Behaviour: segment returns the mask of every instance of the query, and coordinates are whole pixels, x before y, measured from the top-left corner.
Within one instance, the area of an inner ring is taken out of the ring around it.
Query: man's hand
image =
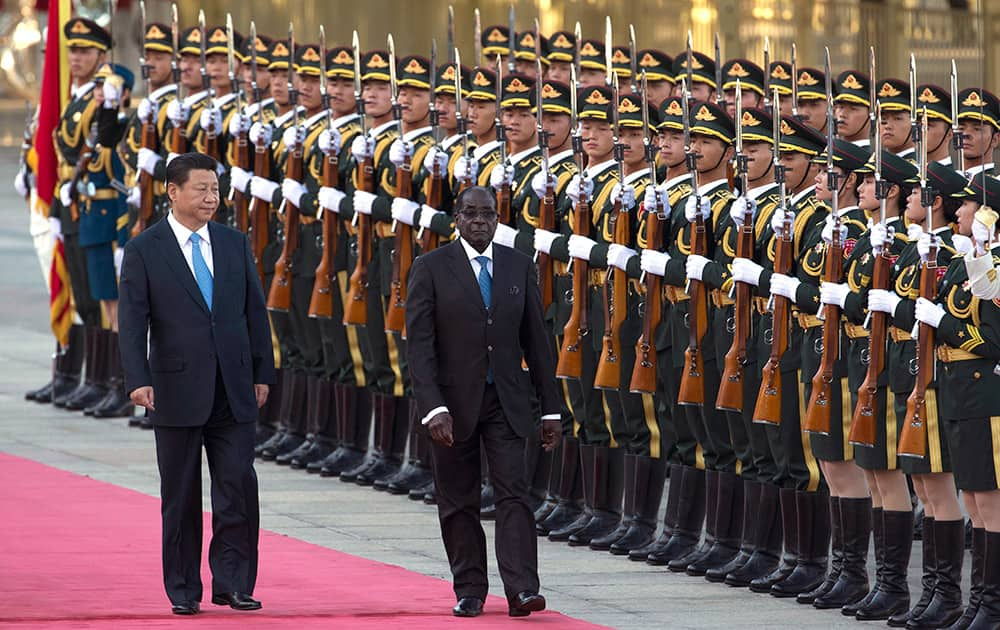
[[[541,440],[544,450],[551,452],[558,446],[562,431],[561,421],[557,419],[542,420],[541,433]]]
[[[269,393],[269,385],[265,384],[254,384],[256,400],[258,408],[262,407],[266,403]]]
[[[449,412],[439,412],[426,424],[433,440],[441,445],[450,447],[454,444],[453,425],[453,419]]]
[[[145,386],[134,389],[130,394],[130,398],[136,405],[141,406],[151,411],[155,411],[154,400],[154,392],[152,386]]]

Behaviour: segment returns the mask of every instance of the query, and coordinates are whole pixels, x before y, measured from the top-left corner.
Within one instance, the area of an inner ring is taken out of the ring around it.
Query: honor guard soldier
[[[581,42],[579,53],[579,72],[577,78],[577,88],[606,86],[608,69],[606,64],[605,45],[598,40],[588,39]]]
[[[647,84],[646,94],[649,103],[657,109],[666,99],[671,96],[674,88],[673,59],[666,53],[660,50],[652,49],[644,49],[637,53],[637,66],[640,73],[645,72]]]
[[[501,62],[506,69],[508,61],[507,56],[512,53],[510,40],[512,35],[507,25],[493,25],[487,27],[480,36],[481,50],[483,58],[473,60],[477,66],[485,66],[492,67],[498,55],[501,57]]]
[[[536,80],[543,80],[546,71],[549,66],[548,53],[548,39],[540,35],[540,46],[543,76],[537,76],[535,31],[530,30],[518,33],[515,49],[515,67],[516,73],[524,75]]]
[[[722,88],[725,96],[726,112],[731,117],[735,117],[735,100],[737,81],[739,81],[741,88],[743,111],[762,107],[764,98],[764,72],[758,65],[747,59],[740,58],[727,61],[722,70],[722,74],[724,83]]]
[[[899,79],[890,78],[881,80],[877,84],[877,92],[878,106],[881,112],[880,131],[882,138],[882,146],[887,150],[899,156],[912,162],[916,162],[915,142],[912,131],[911,120],[910,85]]]
[[[619,80],[619,90],[621,94],[631,94],[631,82],[632,77],[630,52],[628,46],[614,46],[612,50],[612,70]]]
[[[959,127],[963,136],[963,152],[967,177],[971,178],[981,172],[995,176],[994,154],[1000,142],[1000,100],[989,91],[979,88],[967,88],[958,93],[959,111],[958,115]]]
[[[576,38],[573,32],[565,31],[557,31],[548,38],[548,51],[546,56],[547,68],[546,79],[559,82],[569,85],[571,81],[571,68],[574,62],[576,51]]]
[[[806,125],[824,135],[826,134],[827,119],[826,115],[827,105],[827,97],[824,87],[826,79],[825,73],[815,68],[799,68],[796,78],[797,98],[794,104],[796,116]]]
[[[777,91],[779,103],[772,103],[779,110],[780,116],[791,116],[793,107],[792,98],[792,67],[790,63],[786,61],[773,61],[770,65],[770,73],[769,88],[773,91]],[[770,93],[767,98],[773,98]]]
[[[862,147],[870,147],[872,130],[871,125],[871,108],[875,106],[871,101],[871,78],[858,70],[846,70],[838,75],[833,84],[834,92],[834,112],[837,124],[837,136]]]
[[[274,115],[274,102],[270,92],[270,77],[269,72],[270,56],[273,45],[273,39],[267,35],[257,34],[257,39],[245,38],[239,51],[241,59],[242,81],[242,89],[246,98],[247,114],[251,114],[254,110],[249,109],[255,103],[258,96],[265,111],[270,111],[270,117]],[[257,94],[254,93],[254,75],[256,71]],[[251,66],[256,66],[254,70]]]
[[[460,187],[474,185],[489,186],[489,173],[501,158],[501,142],[497,139],[496,126],[498,119],[498,90],[496,73],[488,69],[479,66],[473,70],[468,101],[468,132],[475,137],[476,148],[472,152],[471,156],[462,156],[455,163],[454,176],[460,183]]]
[[[952,97],[947,91],[938,86],[930,84],[923,84],[916,87],[918,115],[926,109],[928,121],[928,134],[924,141],[927,143],[927,162],[936,162],[949,167],[952,163],[950,152],[952,136],[952,118],[951,107]]]
[[[170,146],[170,153],[180,153],[196,149],[202,141],[203,130],[200,124],[201,112],[211,101],[211,90],[204,85],[203,76],[208,77],[201,61],[203,37],[202,28],[195,25],[182,31],[179,38],[179,56],[180,84],[178,90],[178,97],[169,103],[167,109],[167,121],[164,128],[165,133],[172,133],[173,129],[178,129],[178,143]],[[165,169],[165,162],[161,167]]]
[[[506,161],[498,164],[490,171],[489,183],[500,199],[506,193],[509,197],[508,216],[504,217],[504,207],[500,207],[501,218],[493,241],[509,247],[516,247],[526,252],[532,251],[532,235],[528,233],[519,236],[518,230],[512,228],[522,215],[531,195],[531,179],[541,166],[542,160],[538,143],[535,107],[535,81],[526,76],[516,74],[504,77],[500,99],[501,121],[504,131]]]
[[[685,51],[674,58],[673,63],[675,96],[680,96],[682,81],[687,79],[689,64],[691,71],[691,85],[686,86],[690,93],[690,97],[696,101],[708,102],[714,101],[717,88],[715,73],[715,62],[705,54],[697,51],[692,51],[690,65],[688,61],[688,53]]]

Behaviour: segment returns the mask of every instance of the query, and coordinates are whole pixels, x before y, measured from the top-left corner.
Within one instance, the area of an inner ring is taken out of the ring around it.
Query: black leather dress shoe
[[[525,591],[518,594],[514,599],[509,602],[509,616],[516,617],[528,616],[530,613],[542,611],[546,608],[546,601],[544,597],[537,593]]]
[[[242,610],[244,611],[257,610],[262,607],[261,602],[252,598],[249,594],[236,592],[231,593],[213,594],[212,599],[212,603],[216,605],[227,606],[235,610]]]
[[[172,604],[172,613],[176,615],[196,615],[199,611],[199,603],[195,601],[186,601]]]
[[[462,597],[452,609],[453,615],[457,617],[476,617],[482,614],[483,606],[483,600],[473,597]]]

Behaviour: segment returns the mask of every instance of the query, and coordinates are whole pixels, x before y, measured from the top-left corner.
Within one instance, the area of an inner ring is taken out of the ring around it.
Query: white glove
[[[297,208],[301,207],[301,197],[308,191],[302,183],[292,179],[285,178],[282,183],[281,187],[282,191],[282,197]]]
[[[251,120],[248,116],[238,113],[231,117],[228,128],[228,132],[230,136],[235,137],[245,133],[248,133],[251,127]]]
[[[467,180],[475,181],[478,176],[478,160],[461,155],[456,162],[454,176],[458,180],[466,181]]]
[[[972,231],[972,236],[975,242],[977,255],[984,255],[986,252],[986,247],[990,240],[991,235],[989,227],[977,219],[973,220]]]
[[[392,218],[395,220],[413,227],[415,214],[420,208],[420,204],[405,198],[395,197],[392,202],[391,209]]]
[[[157,165],[163,158],[156,152],[148,148],[143,147],[138,150],[137,157],[137,165],[139,169],[150,175],[153,175]]]
[[[353,198],[353,204],[355,212],[361,214],[370,215],[372,211],[372,206],[375,200],[376,196],[365,191],[355,190]]]
[[[339,154],[341,147],[341,133],[336,129],[326,129],[319,134],[318,141],[318,145],[321,151],[326,155]]]
[[[54,238],[58,240],[62,240],[61,223],[60,219],[53,217],[49,217],[48,221],[49,225],[50,232]]]
[[[689,279],[702,280],[703,272],[704,269],[710,261],[709,259],[703,256],[691,254],[687,257],[686,264],[686,274]]]
[[[958,234],[952,234],[952,244],[959,255],[964,255],[974,250],[972,241],[969,237]]]
[[[275,191],[280,188],[279,184],[259,176],[253,176],[250,183],[251,194],[259,200],[267,203],[271,203]]]
[[[827,215],[825,222],[824,227],[821,233],[821,237],[824,242],[828,244],[832,243],[833,238],[834,220],[833,215]],[[848,230],[845,225],[841,224],[840,229],[840,242],[843,243],[846,239]]]
[[[141,189],[139,186],[135,186],[130,188],[126,201],[127,205],[137,208],[141,207],[141,200],[142,198]]]
[[[490,173],[490,185],[495,191],[499,191],[504,185],[510,186],[513,182],[513,167],[509,165],[497,164]]]
[[[59,193],[59,197],[61,202],[64,207],[69,207],[72,203],[73,199],[72,198],[71,183],[67,182],[60,187]]]
[[[257,147],[265,147],[271,145],[273,137],[273,127],[268,123],[255,122],[251,127],[249,133],[249,141]]]
[[[883,248],[895,238],[895,231],[893,227],[888,227],[883,223],[876,223],[871,227],[870,234],[870,240],[873,250],[877,252],[881,252]]]
[[[756,200],[740,196],[733,203],[730,210],[730,215],[732,219],[737,226],[743,226],[747,221],[752,222],[757,210],[757,205]]]
[[[623,271],[627,271],[627,263],[633,258],[638,255],[637,251],[619,244],[610,244],[607,254],[608,264],[617,268]]]
[[[628,209],[634,207],[636,202],[636,195],[635,188],[629,184],[622,185],[616,183],[612,190],[611,199],[613,203],[620,201],[622,207]]]
[[[592,249],[598,244],[594,241],[586,237],[573,234],[569,239],[569,255],[572,257],[585,260],[589,260]]]
[[[670,257],[669,253],[648,249],[643,249],[640,255],[640,267],[645,273],[663,277],[665,274],[665,269]]]
[[[359,163],[374,157],[375,142],[369,135],[357,135],[352,143],[351,152],[355,159]]]
[[[223,128],[222,113],[220,108],[212,108],[203,109],[200,115],[200,127],[207,133],[217,135],[221,135]]]
[[[939,247],[941,243],[940,238],[929,233],[923,233],[917,241],[917,249],[922,261],[928,258],[932,244]]]
[[[502,245],[513,248],[518,231],[510,226],[500,223],[498,223],[492,242]]]
[[[942,306],[931,301],[925,298],[918,298],[915,307],[915,317],[917,321],[925,323],[935,328],[938,327],[945,314],[945,310]]]
[[[422,163],[422,167],[429,175],[433,173],[436,165],[437,172],[440,177],[447,177],[448,172],[447,167],[451,156],[445,151],[436,146],[432,146],[428,151]]]
[[[326,211],[335,213],[339,213],[340,202],[346,197],[345,193],[338,189],[330,187],[321,187],[318,194],[318,201],[320,206]]]
[[[763,267],[751,260],[746,258],[734,258],[732,262],[731,273],[734,281],[743,282],[755,286],[759,286],[761,274],[763,273]]]
[[[651,186],[647,186],[644,193],[643,206],[646,212],[654,212],[657,205],[661,205],[665,214],[669,215],[670,211],[668,196],[665,189]]]
[[[685,218],[690,222],[694,222],[698,215],[698,200],[694,195],[690,195],[687,199],[685,205]],[[708,220],[711,215],[711,206],[707,198],[701,197],[701,203],[700,212],[702,220]]]
[[[785,213],[779,208],[773,212],[771,223],[771,227],[776,235],[780,235],[783,229],[785,217]],[[794,213],[788,212],[789,217],[794,225]]]
[[[244,114],[247,118],[252,120],[258,113],[260,109],[260,103],[254,103],[244,106]]]
[[[303,145],[305,140],[305,126],[292,126],[283,131],[282,140],[286,148],[290,152],[295,151]]]
[[[555,188],[556,178],[549,173],[548,174],[540,170],[532,177],[531,184],[532,190],[539,199],[543,199],[545,195],[548,184],[551,183],[554,192]]]
[[[782,296],[794,301],[797,288],[801,283],[799,279],[783,274],[774,273],[771,277],[771,294]]]
[[[593,192],[593,182],[590,178],[586,178],[578,174],[572,178],[567,187],[566,192],[574,204],[580,203],[581,198],[585,198],[589,201]]]
[[[120,98],[120,93],[117,87],[111,82],[105,81],[103,84],[102,90],[104,98],[103,109],[117,109]]]
[[[907,226],[907,240],[911,242],[916,241],[924,231],[921,225],[917,223],[912,223]]]
[[[253,176],[253,173],[245,170],[237,166],[232,166],[230,170],[230,182],[232,187],[238,191],[245,194]]]
[[[430,229],[434,218],[439,215],[445,215],[446,213],[437,210],[425,204],[421,207],[421,211],[419,221],[420,226],[426,229]]]
[[[174,99],[167,105],[167,116],[175,127],[184,127],[190,118],[191,110],[190,106],[179,99]]]
[[[389,155],[389,160],[398,168],[411,159],[413,155],[413,144],[398,138],[390,144]]]
[[[824,304],[834,305],[843,308],[847,297],[850,292],[850,287],[846,284],[840,283],[822,282],[820,288],[820,301]]]
[[[116,277],[120,277],[122,265],[124,254],[124,247],[116,247],[113,253],[113,260],[115,271]]]
[[[170,151],[172,152],[168,152],[165,165],[169,165],[172,161],[180,155],[180,154]]]
[[[29,191],[26,181],[26,173],[22,165],[22,167],[16,175],[14,181],[14,188],[20,198],[27,198]]]
[[[903,299],[894,292],[881,289],[871,289],[868,295],[868,307],[869,311],[876,311],[894,315],[895,311]]]
[[[561,236],[560,234],[550,231],[538,228],[534,229],[534,238],[533,245],[535,250],[547,254],[551,254],[551,247],[554,241]]]
[[[140,122],[143,123],[155,122],[158,114],[156,103],[147,97],[142,99],[137,107],[137,117]]]

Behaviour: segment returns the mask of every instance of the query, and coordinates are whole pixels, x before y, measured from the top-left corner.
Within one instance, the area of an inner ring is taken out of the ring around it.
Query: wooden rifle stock
[[[334,261],[339,233],[338,215],[332,212],[323,212],[323,251],[320,261],[315,270],[315,278],[308,313],[309,317],[328,319],[332,318],[333,310],[333,292],[336,287],[336,274]],[[339,188],[339,156],[332,152],[324,158],[322,178],[324,187]]]
[[[704,361],[700,344],[707,330],[708,323],[707,300],[707,293],[701,280],[689,279],[688,292],[690,296],[688,318],[689,334],[689,345],[685,352],[684,366],[679,390],[678,403],[682,405],[699,406],[704,405]],[[699,215],[691,225],[692,254],[704,256],[707,252],[706,229],[703,218]]]
[[[367,324],[367,266],[371,257],[372,237],[369,215],[357,214],[357,260],[349,282],[349,292],[347,302],[344,306],[344,324],[363,326]],[[374,192],[374,166],[372,158],[367,158],[362,162],[358,164],[358,180],[361,185],[361,189],[370,192]]]
[[[934,377],[935,361],[935,328],[920,321],[917,345],[917,363],[918,369],[914,388],[907,400],[907,414],[900,434],[897,452],[901,456],[924,458],[927,450],[927,428],[926,391]],[[933,246],[922,266],[920,281],[920,297],[933,301],[937,291],[937,248]]]
[[[581,346],[589,330],[587,318],[588,294],[588,276],[589,266],[586,260],[574,258],[572,262],[573,281],[573,296],[571,314],[563,330],[563,341],[559,354],[556,371],[556,377],[567,379],[580,379],[582,372],[582,353]],[[588,236],[591,219],[589,201],[581,199],[576,205],[574,220],[574,234]]]
[[[790,300],[783,296],[775,295],[773,308],[771,353],[762,373],[762,382],[754,410],[753,421],[776,425],[781,423],[781,408],[782,386],[780,362],[787,349],[790,320]],[[774,272],[786,274],[791,270],[792,256],[791,222],[786,218],[782,236],[777,239]],[[783,211],[782,207],[775,211]]]
[[[438,172],[436,163],[431,171],[427,192],[427,205],[436,209],[440,208],[443,194],[443,179],[442,174]],[[439,246],[440,236],[432,230],[428,228],[422,231],[419,241],[422,253],[426,253],[435,249]]]
[[[824,316],[822,328],[822,355],[820,364],[812,380],[812,389],[803,426],[804,431],[826,435],[830,433],[832,394],[832,385],[834,378],[834,369],[839,353],[840,324],[841,310],[839,306],[830,304],[822,305]],[[843,274],[843,248],[840,238],[840,225],[838,220],[834,225],[832,240],[827,248],[824,264],[823,281],[840,284]]]
[[[171,130],[171,148],[173,153],[181,154],[188,152],[188,140],[185,126],[174,126]]]
[[[291,291],[293,258],[298,246],[299,208],[289,200],[285,199],[284,234],[284,242],[280,256],[275,264],[273,280],[269,292],[267,304],[268,310],[286,312],[291,308]],[[303,149],[299,145],[289,157],[286,167],[286,177],[295,181],[302,181]]]
[[[385,332],[400,333],[405,339],[405,310],[407,291],[407,279],[413,260],[413,242],[412,227],[402,222],[395,222],[395,232],[392,256],[392,270],[389,303],[385,319]],[[408,158],[396,172],[397,180],[397,193],[400,198],[411,199],[412,195],[412,167]]]
[[[620,386],[621,374],[621,329],[627,314],[627,302],[628,278],[624,272],[609,266],[608,273],[603,284],[605,327],[602,343],[602,351],[596,371],[594,386],[599,389],[617,390]],[[612,229],[615,243],[627,246],[630,240],[629,227],[629,211],[618,201],[612,209]],[[609,290],[609,280],[612,286]]]
[[[878,379],[885,367],[888,321],[888,314],[880,311],[870,311],[869,360],[865,379],[859,390],[857,404],[854,411],[848,439],[851,444],[866,446],[874,446],[876,441],[876,428]],[[889,285],[889,263],[888,248],[875,257],[871,289],[887,289]]]
[[[547,313],[554,300],[554,289],[553,266],[551,256],[543,252],[537,252],[537,271],[539,287],[541,292],[542,307],[543,313]],[[539,208],[539,228],[550,231],[555,230],[555,218],[554,201],[555,193],[554,188],[550,182],[547,186]]]
[[[240,231],[244,233],[248,233],[249,227],[249,197],[244,193],[237,190],[233,189],[233,203],[236,227]],[[236,139],[235,157],[236,165],[240,168],[246,170],[250,169],[249,144],[246,132],[241,132]]]
[[[260,279],[263,284],[265,276],[263,264],[263,253],[269,241],[270,204],[255,198],[252,201],[253,210],[250,219],[249,235],[251,243],[251,249]],[[270,172],[270,154],[269,147],[265,145],[255,148],[254,161],[254,172],[263,176]]]
[[[79,220],[79,193],[78,189],[84,175],[87,171],[92,160],[96,145],[98,131],[98,127],[95,123],[90,130],[83,149],[78,157],[70,182],[70,188],[71,198],[70,209],[71,219],[75,221]]]
[[[510,225],[511,219],[511,189],[510,185],[505,183],[497,193],[497,205],[499,217],[498,218],[499,223],[505,225]],[[504,164],[501,162],[494,168],[504,168]]]
[[[752,324],[751,304],[752,300],[750,285],[743,282],[736,282],[734,286],[735,292],[734,319],[734,336],[729,350],[724,359],[724,368],[716,401],[716,408],[720,410],[739,412],[743,407],[744,368],[747,358],[747,345]],[[753,258],[753,225],[748,221],[739,228],[736,251],[739,258]]]
[[[647,393],[651,394],[656,392],[656,377],[657,361],[654,335],[662,319],[662,278],[654,274],[645,274],[645,302],[642,331],[636,345],[635,359],[629,388],[631,393]],[[646,213],[646,243],[648,248],[659,251],[662,245],[662,224],[656,211]]]
[[[154,183],[152,175],[140,169],[138,185],[141,192],[141,200],[137,218],[130,232],[133,238],[146,229],[152,216],[153,209]],[[155,148],[156,140],[156,124],[150,121],[143,123],[141,133],[141,146],[151,150]]]

